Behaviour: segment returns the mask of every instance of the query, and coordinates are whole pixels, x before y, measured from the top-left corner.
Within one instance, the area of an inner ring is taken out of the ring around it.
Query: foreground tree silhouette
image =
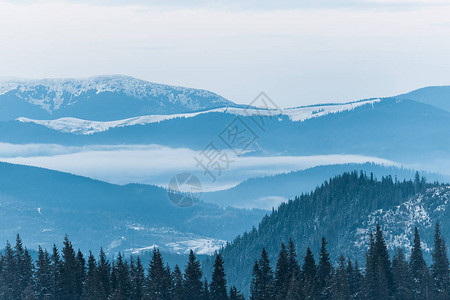
[[[331,263],[330,256],[326,248],[327,243],[324,237],[322,237],[321,242],[321,246],[319,255],[318,274],[318,292],[320,296],[320,299],[332,299],[332,288],[331,290],[332,283],[333,271],[333,267]]]
[[[38,252],[38,258],[36,262],[36,274],[35,272],[36,280],[35,286],[36,294],[36,298],[40,300],[41,299],[45,299],[46,297],[50,297],[52,290],[52,276],[51,263],[49,255],[47,251],[42,249],[39,245]]]
[[[410,269],[412,280],[412,287],[413,299],[421,300],[432,299],[433,295],[431,288],[431,279],[428,268],[423,257],[420,238],[419,233],[416,226],[414,232],[414,237],[413,246],[411,251],[410,264]]]
[[[260,276],[261,296],[263,300],[268,300],[272,298],[273,294],[273,271],[270,265],[270,261],[268,257],[268,255],[264,247],[262,250],[261,257],[259,261]]]
[[[221,254],[217,254],[215,258],[214,266],[214,270],[212,274],[212,280],[210,286],[210,298],[213,300],[228,300],[227,289],[227,285],[224,268],[224,263]]]
[[[67,234],[64,239],[62,254],[63,261],[62,262],[62,266],[61,279],[62,277],[61,286],[62,299],[79,299],[81,296],[78,289],[79,285],[78,281],[78,264],[72,244],[69,240]]]
[[[441,234],[439,223],[437,222],[435,226],[434,245],[432,253],[432,260],[433,262],[431,268],[436,294],[437,299],[450,299],[449,288],[449,261],[447,255],[447,250],[445,242]]]
[[[148,282],[148,293],[149,299],[154,299],[163,300],[171,298],[170,290],[168,286],[168,276],[170,276],[164,266],[163,260],[159,249],[154,248],[152,258],[149,264],[148,277],[147,284]]]
[[[407,300],[412,299],[412,289],[411,291],[412,283],[408,263],[402,249],[397,249],[396,253],[393,258],[392,266],[394,281],[394,295],[395,299],[403,299]]]
[[[232,300],[245,300],[244,296],[238,291],[236,287],[232,286],[230,289],[229,295],[229,299]]]
[[[274,294],[275,298],[282,299],[286,297],[288,291],[291,274],[289,272],[289,262],[288,253],[284,243],[282,243],[276,266],[274,284]]]
[[[184,294],[185,299],[201,299],[202,291],[202,272],[200,266],[200,262],[197,260],[195,255],[191,249],[189,256],[188,262],[184,276],[184,280],[183,284]]]
[[[308,246],[307,250],[302,267],[301,278],[302,285],[303,289],[303,293],[310,299],[315,299],[318,297],[317,286],[317,273],[316,266],[313,254],[310,248]]]
[[[259,300],[263,299],[262,278],[261,271],[258,263],[255,259],[255,261],[252,273],[252,279],[250,285],[250,299],[253,300]]]
[[[183,280],[183,276],[181,271],[177,264],[176,265],[172,274],[172,276],[174,284],[173,294],[174,300],[182,300],[184,297]]]
[[[139,256],[126,258],[120,252],[111,265],[106,259],[105,253],[101,249],[98,261],[91,252],[86,263],[80,250],[76,255],[71,243],[66,236],[62,251],[62,260],[55,245],[51,256],[39,246],[37,258],[34,262],[18,236],[13,249],[8,242],[0,258],[0,299],[29,299],[138,300],[164,300],[168,299],[183,300],[197,299],[202,300],[242,300],[243,296],[232,286],[227,297],[227,284],[222,255],[216,254],[211,284],[202,275],[199,262],[191,250],[184,278],[177,265],[172,273],[169,266],[165,266],[159,249],[154,249],[146,279]],[[357,262],[353,262],[342,255],[334,272],[323,238],[317,267],[312,252],[309,247],[304,257],[302,268],[298,267],[295,248],[290,238],[288,249],[282,243],[277,262],[274,278],[267,252],[263,247],[260,259],[255,261],[249,299],[258,300],[280,300],[327,299],[387,299],[391,300],[430,299],[449,299],[448,290],[448,262],[446,246],[438,224],[436,224],[435,241],[432,252],[433,264],[429,269],[424,260],[418,230],[414,230],[414,240],[409,264],[402,249],[398,249],[390,263],[381,228],[378,224],[375,236],[370,233],[365,272],[362,274]],[[327,293],[319,293],[321,270],[327,270],[322,278],[329,278],[330,283],[325,283]],[[71,290],[77,298],[67,298]],[[392,288],[389,287],[389,276],[392,276]],[[84,287],[80,293],[79,286]],[[64,288],[72,286],[72,290]],[[68,270],[74,270],[71,274]]]

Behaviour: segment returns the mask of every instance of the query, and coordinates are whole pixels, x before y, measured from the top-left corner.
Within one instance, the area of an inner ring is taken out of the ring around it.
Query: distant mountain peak
[[[3,102],[4,110],[3,114],[12,114],[20,110],[28,112],[28,115],[15,115],[14,118],[21,117],[74,117],[98,120],[110,120],[133,117],[148,114],[166,114],[190,112],[227,106],[239,106],[234,103],[212,92],[204,90],[154,83],[123,75],[104,75],[87,78],[47,79],[22,79],[8,78],[0,79],[0,101]]]

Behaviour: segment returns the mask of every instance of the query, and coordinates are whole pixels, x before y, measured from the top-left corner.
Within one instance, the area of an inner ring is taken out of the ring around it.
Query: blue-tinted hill
[[[4,163],[0,163],[0,240],[13,240],[16,233],[20,233],[29,247],[36,248],[40,244],[48,248],[55,242],[60,242],[66,232],[79,248],[96,250],[102,245],[112,253],[128,250],[130,252],[156,245],[163,250],[172,251],[179,245],[181,253],[189,247],[197,247],[199,252],[214,246],[222,240],[230,239],[244,230],[250,228],[262,218],[265,212],[233,209],[223,209],[211,204],[200,203],[192,207],[182,209],[173,205],[167,197],[165,189],[147,185],[130,185],[120,186],[69,174],[38,168]]]
[[[254,178],[249,179],[232,188],[221,191],[206,193],[201,197],[203,201],[214,203],[225,207],[230,206],[236,207],[269,209],[276,208],[282,201],[286,201],[304,193],[308,193],[331,177],[347,172],[357,171],[367,174],[372,174],[377,178],[390,175],[400,181],[414,179],[416,171],[414,170],[390,166],[386,166],[369,163],[363,164],[351,164],[329,165],[321,166],[293,172],[264,177]],[[420,172],[421,176],[425,177],[429,181],[450,182],[450,176],[444,176],[436,173]]]
[[[431,87],[427,87],[423,88],[404,94],[394,97],[400,99],[407,99],[428,104],[447,111],[450,111],[450,86],[433,86]]]

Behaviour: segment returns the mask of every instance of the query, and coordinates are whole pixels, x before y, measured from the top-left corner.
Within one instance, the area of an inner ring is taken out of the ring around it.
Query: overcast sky
[[[249,103],[260,91],[264,91],[281,106],[296,106],[321,102],[334,102],[393,95],[424,86],[450,84],[450,1],[407,1],[403,0],[357,1],[346,0],[300,1],[166,1],[121,0],[105,1],[0,1],[0,76],[37,78],[48,77],[82,77],[104,74],[124,74],[155,82],[207,89],[218,93],[237,103]]]

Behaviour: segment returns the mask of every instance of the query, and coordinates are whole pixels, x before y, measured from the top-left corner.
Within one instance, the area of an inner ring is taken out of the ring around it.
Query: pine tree
[[[450,299],[450,291],[449,286],[450,282],[449,275],[449,261],[447,255],[446,243],[441,234],[441,233],[438,221],[435,226],[434,247],[432,253],[432,262],[433,262],[431,267],[435,290],[437,299]]]
[[[278,299],[284,299],[287,294],[289,286],[291,274],[289,272],[289,259],[287,250],[284,244],[282,243],[276,266],[275,274],[274,287],[274,296]]]
[[[387,248],[383,235],[380,224],[377,224],[376,228],[375,241],[375,255],[376,267],[378,275],[378,281],[377,286],[379,298],[386,299],[392,294],[393,284],[393,279],[391,267],[389,254]]]
[[[14,256],[15,254],[8,240],[6,246],[4,250],[4,254],[2,257],[2,261],[1,286],[1,295],[0,295],[2,299],[18,299],[16,292],[18,288],[18,280],[16,280],[17,276],[16,276],[18,267]]]
[[[131,284],[128,264],[123,258],[122,254],[119,252],[117,259],[114,266],[114,272],[115,288],[112,294],[112,298],[116,300],[123,299],[129,299],[131,292]]]
[[[255,261],[252,274],[252,278],[250,286],[250,300],[259,300],[263,299],[262,278],[261,270],[257,261]]]
[[[170,299],[172,300],[174,295],[174,280],[169,264],[166,264],[164,279],[164,286],[166,291],[165,294],[165,298]]]
[[[100,250],[99,259],[97,267],[99,286],[98,288],[100,297],[104,299],[109,297],[111,293],[111,266],[109,262],[106,258],[106,255],[102,248]]]
[[[167,299],[167,294],[166,285],[164,281],[166,280],[166,272],[160,251],[154,248],[152,258],[149,264],[148,278],[147,283],[148,281],[148,287],[149,299],[160,300]]]
[[[199,260],[197,262],[196,256],[191,249],[189,256],[188,263],[185,271],[184,278],[183,286],[184,294],[186,299],[200,299],[202,294],[202,273]]]
[[[144,270],[141,260],[139,256],[137,256],[136,263],[131,265],[131,262],[130,264],[131,282],[132,286],[131,297],[132,300],[139,300],[143,298],[144,296],[145,277]]]
[[[77,253],[76,260],[76,293],[80,299],[83,291],[83,284],[85,280],[86,272],[86,261],[80,249],[79,248]]]
[[[332,289],[331,291],[333,267],[331,263],[330,256],[326,248],[327,243],[324,237],[322,237],[320,251],[319,255],[318,274],[318,291],[321,299],[332,299]]]
[[[61,291],[63,299],[71,299],[75,300],[80,298],[81,294],[78,294],[78,284],[77,280],[79,268],[78,264],[72,244],[69,240],[67,234],[64,239],[64,245],[62,251],[62,259],[63,257],[62,266],[62,271],[61,275],[62,283]]]
[[[38,258],[36,262],[36,276],[35,283],[36,297],[38,300],[49,299],[52,295],[52,278],[51,261],[47,250],[43,250],[40,245],[38,248]]]
[[[183,279],[182,273],[178,265],[176,265],[172,274],[173,279],[174,283],[173,299],[176,300],[180,300],[184,299]]]
[[[314,299],[318,298],[317,285],[318,287],[317,278],[317,269],[314,258],[313,254],[310,248],[308,246],[307,250],[302,267],[301,280],[302,282],[303,292],[308,299]]]
[[[351,297],[353,299],[360,299],[362,295],[361,292],[361,284],[363,280],[363,277],[360,271],[357,260],[353,264],[350,259],[348,259],[347,264],[347,268],[346,270],[348,278],[349,286]]]
[[[364,289],[363,293],[365,299],[375,300],[379,299],[378,294],[379,293],[378,288],[378,279],[379,275],[377,271],[377,260],[375,250],[375,243],[372,232],[370,232],[369,239],[369,248],[366,254],[366,263],[364,283]]]
[[[35,300],[35,293],[33,288],[33,284],[34,283],[30,282],[25,289],[21,293],[21,300]]]
[[[260,274],[261,278],[261,295],[263,300],[267,300],[272,298],[273,294],[273,271],[270,265],[270,261],[268,257],[268,255],[264,247],[262,250],[261,257],[258,264],[259,264]]]
[[[88,264],[85,283],[83,288],[82,299],[93,300],[101,300],[98,289],[99,284],[97,267],[96,262],[94,255],[93,255],[91,251],[88,258]]]
[[[305,296],[304,298],[303,292],[301,288],[301,283],[299,279],[299,277],[295,277],[295,276],[290,278],[290,282],[288,287],[288,291],[286,296],[286,300],[300,300],[306,298]]]
[[[227,289],[227,282],[225,277],[224,264],[222,257],[220,253],[218,253],[215,258],[214,269],[212,274],[212,278],[210,286],[210,295],[212,300],[228,300]]]
[[[232,300],[245,300],[244,296],[238,291],[236,287],[232,286],[230,289],[229,295],[230,295],[229,299]]]
[[[412,280],[412,287],[413,299],[421,300],[424,299],[431,299],[432,295],[430,283],[431,283],[431,279],[428,268],[423,257],[420,238],[417,227],[416,227],[414,232],[414,236],[413,247],[411,251],[410,263],[409,263]]]
[[[207,279],[205,278],[204,280],[202,294],[202,300],[211,300],[210,290],[209,289],[209,285]]]
[[[300,271],[299,264],[298,264],[296,248],[292,238],[289,238],[288,249],[288,266],[289,280],[290,282],[290,278],[294,276],[298,279],[299,279]]]
[[[334,294],[333,299],[340,300],[347,300],[351,299],[350,295],[351,295],[349,284],[347,271],[345,263],[346,261],[343,255],[342,254],[339,258],[339,262],[335,277]]]
[[[52,282],[52,291],[53,299],[63,299],[62,288],[63,290],[62,267],[62,263],[60,259],[60,255],[58,250],[55,244],[53,246],[51,260]]]
[[[398,248],[395,255],[393,258],[392,266],[394,282],[394,299],[403,299],[407,300],[412,299],[412,293],[411,288],[412,284],[409,269],[409,267],[402,249]]]
[[[18,289],[13,293],[14,298],[23,298],[22,293],[26,290],[29,285],[32,285],[33,275],[33,268],[34,268],[31,257],[27,249],[24,248],[19,234],[17,234],[16,239],[16,244],[14,250],[14,255],[15,263],[17,267],[15,275],[15,280],[17,281],[15,285]]]

